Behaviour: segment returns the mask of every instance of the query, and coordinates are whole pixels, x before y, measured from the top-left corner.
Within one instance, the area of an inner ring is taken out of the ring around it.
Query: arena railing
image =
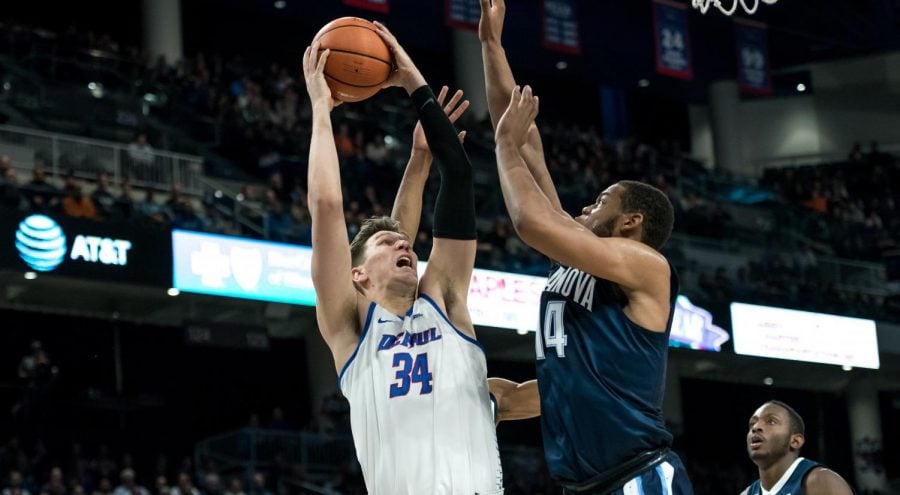
[[[762,248],[733,241],[725,241],[691,236],[674,232],[667,244],[667,250],[678,249],[691,260],[710,272],[718,266],[734,266],[736,261],[742,261],[742,266],[751,261],[759,261],[765,256],[779,255],[787,264],[793,263],[794,251]],[[815,266],[810,269],[815,272],[814,280],[833,284],[838,288],[875,296],[889,296],[885,264],[816,255]],[[733,263],[723,264],[726,257]],[[811,275],[798,275],[799,280]],[[718,257],[710,253],[720,253]]]
[[[266,471],[275,466],[277,462],[287,462],[291,464],[302,464],[308,472],[333,472],[353,457],[355,452],[351,435],[311,433],[248,427],[207,438],[197,443],[194,452],[196,466],[207,466],[211,460],[217,465],[221,472],[245,472]]]
[[[133,187],[150,187],[162,190],[170,189],[173,184],[180,183],[185,193],[199,196],[203,191],[203,161],[201,157],[161,150],[156,150],[146,153],[147,160],[136,159],[129,154],[129,145],[8,125],[0,125],[0,153],[9,154],[18,168],[31,169],[37,162],[42,162],[48,174],[60,176],[71,171],[78,178],[95,179],[98,173],[107,172],[116,184],[127,179]]]

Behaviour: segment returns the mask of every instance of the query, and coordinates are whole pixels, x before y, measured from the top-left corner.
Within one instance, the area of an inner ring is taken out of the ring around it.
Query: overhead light
[[[180,290],[176,288],[170,288],[167,290],[167,294],[170,296],[174,297],[179,295],[180,294]]]
[[[774,382],[773,378],[769,377],[765,377],[763,380],[764,385],[768,386],[772,386],[774,383]]]
[[[559,70],[563,70],[567,69],[568,65],[569,64],[565,61],[558,61],[556,64],[556,68]]]
[[[638,86],[642,88],[645,88],[650,86],[650,81],[647,79],[640,79],[638,82]]]
[[[796,90],[801,93],[806,91],[807,88],[805,84],[803,83],[798,83],[796,87]]]
[[[528,334],[530,332],[526,329],[521,329],[521,328],[516,330],[517,334],[523,336]]]
[[[284,9],[286,6],[286,1],[282,0],[279,0],[274,2],[274,7],[277,9]]]
[[[32,271],[29,271],[24,273],[24,278],[27,280],[33,280],[37,278],[37,274],[36,273]]]
[[[3,88],[5,91],[9,91],[12,87],[11,83],[8,81],[3,83]]]
[[[849,371],[853,370],[853,367],[849,365],[843,365],[842,368],[845,371]]]
[[[218,199],[218,198],[222,198],[223,194],[221,190],[216,190],[214,193],[214,197]]]
[[[88,88],[92,96],[98,99],[103,98],[104,94],[104,88],[102,83],[91,82],[88,84]]]

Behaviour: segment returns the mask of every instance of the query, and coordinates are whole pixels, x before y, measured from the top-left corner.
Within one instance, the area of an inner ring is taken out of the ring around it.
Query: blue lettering
[[[396,343],[398,337],[391,335],[383,335],[378,345],[378,351],[387,350],[391,349]]]

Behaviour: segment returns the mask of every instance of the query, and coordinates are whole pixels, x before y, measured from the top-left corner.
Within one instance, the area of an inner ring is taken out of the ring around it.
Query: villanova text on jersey
[[[596,477],[644,452],[671,445],[672,437],[665,427],[661,407],[664,389],[668,339],[677,291],[677,276],[672,268],[669,321],[665,332],[654,332],[637,325],[624,314],[623,307],[628,302],[615,284],[577,269],[554,264],[541,298],[540,327],[536,333],[537,374],[542,406],[541,420],[546,459],[552,478],[562,481],[583,482]]]

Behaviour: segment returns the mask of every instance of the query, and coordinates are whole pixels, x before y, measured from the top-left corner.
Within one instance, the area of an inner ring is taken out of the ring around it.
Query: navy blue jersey
[[[677,275],[672,267],[669,322],[664,333],[650,331],[631,321],[622,310],[628,301],[617,285],[577,269],[555,264],[541,298],[540,327],[536,333],[537,374],[541,400],[541,417],[545,456],[551,476],[556,480],[580,483],[591,479],[646,451],[671,445],[672,435],[665,427],[661,407],[664,391],[669,334],[678,290]]]
[[[801,458],[799,463],[785,483],[778,491],[776,495],[802,495],[805,493],[803,484],[807,475],[814,469],[821,465],[805,458]],[[746,495],[761,495],[762,492],[759,480],[755,480],[745,491]]]

